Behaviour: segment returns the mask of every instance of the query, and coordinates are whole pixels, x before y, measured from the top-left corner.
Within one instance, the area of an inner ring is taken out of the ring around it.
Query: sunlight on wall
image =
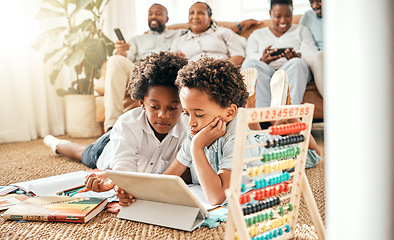
[[[23,1],[15,0],[17,1],[7,1],[5,4],[3,1],[0,10],[0,21],[2,25],[1,29],[4,34],[0,39],[0,50],[3,56],[3,53],[7,53],[12,54],[22,53],[26,51],[31,51],[31,45],[34,38],[37,33],[38,27],[38,22],[33,20],[37,10],[32,11]],[[6,60],[4,57],[1,59],[2,62]]]

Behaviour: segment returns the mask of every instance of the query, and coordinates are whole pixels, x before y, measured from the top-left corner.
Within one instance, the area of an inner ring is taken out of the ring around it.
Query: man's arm
[[[262,26],[265,24],[261,21],[258,21],[254,19],[247,19],[230,28],[232,31],[238,34],[239,33],[242,31],[246,30],[253,26]]]

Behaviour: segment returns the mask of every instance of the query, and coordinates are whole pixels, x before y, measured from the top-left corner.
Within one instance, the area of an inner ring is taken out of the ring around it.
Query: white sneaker
[[[243,74],[245,84],[250,97],[255,94],[256,83],[258,75],[257,69],[253,68],[248,68],[241,71],[242,76]]]
[[[287,74],[284,70],[280,69],[275,72],[271,78],[270,86],[271,96],[271,101],[270,106],[273,107],[277,107],[282,105],[286,105],[288,93],[289,86],[288,83],[288,78]]]
[[[59,154],[57,151],[57,146],[60,144],[67,143],[71,142],[69,140],[59,139],[51,135],[46,135],[43,140],[45,145],[51,148],[54,153]]]

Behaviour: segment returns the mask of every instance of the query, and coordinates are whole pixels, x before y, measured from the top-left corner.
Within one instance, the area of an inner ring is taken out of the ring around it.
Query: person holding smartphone
[[[135,36],[126,42],[123,40],[119,40],[115,42],[115,54],[109,58],[107,62],[105,78],[105,88],[104,99],[105,115],[104,128],[105,132],[112,128],[119,116],[126,111],[139,106],[138,101],[127,98],[128,102],[124,103],[126,86],[135,65],[139,60],[144,58],[154,52],[167,51],[169,50],[174,39],[181,35],[184,30],[171,30],[165,29],[169,19],[167,9],[162,5],[158,4],[154,4],[149,8],[148,19],[148,24],[150,29],[146,34]]]
[[[256,68],[258,72],[258,76],[256,86],[256,107],[265,107],[270,106],[271,96],[270,82],[272,76],[278,69],[282,69],[287,73],[289,84],[291,100],[292,104],[301,104],[307,83],[312,80],[311,72],[308,66],[303,59],[308,56],[318,51],[310,31],[305,27],[301,25],[292,24],[293,8],[292,0],[272,0],[269,12],[272,22],[272,26],[255,30],[248,39],[246,49],[246,58],[242,65],[242,69],[251,68]],[[280,48],[285,48],[284,52],[280,54],[276,54]]]
[[[126,42],[123,40],[118,40],[115,44],[115,54],[108,59],[105,77],[105,88],[104,99],[105,115],[104,128],[105,132],[112,128],[117,119],[122,113],[138,106],[138,102],[126,97],[127,102],[125,101],[125,91],[127,83],[130,78],[131,72],[137,62],[153,52],[169,51],[174,40],[182,35],[188,29],[166,29],[166,25],[169,19],[167,10],[163,5],[155,3],[150,7],[148,15],[148,24],[150,29],[146,34],[135,36]],[[248,19],[241,22],[231,30],[235,32],[247,29],[252,26],[260,23],[256,20],[252,19]]]

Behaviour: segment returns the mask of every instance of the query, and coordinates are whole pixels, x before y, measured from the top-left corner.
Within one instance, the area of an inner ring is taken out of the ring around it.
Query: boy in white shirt
[[[174,83],[179,69],[187,64],[187,60],[173,53],[162,52],[158,54],[153,53],[140,61],[133,70],[131,78],[135,80],[130,83],[130,93],[133,98],[140,101],[141,107],[134,109],[123,114],[117,121],[112,129],[101,137],[94,143],[88,146],[83,146],[79,144],[58,139],[52,136],[44,137],[44,143],[49,146],[57,153],[80,160],[87,166],[101,170],[109,169],[127,171],[157,173],[162,173],[170,164],[175,157],[186,135],[185,127],[180,118],[182,110],[177,88]],[[115,185],[102,173],[96,173],[90,175],[86,182],[88,188],[97,191],[107,191]]]
[[[226,198],[224,190],[229,187],[233,156],[235,134],[238,108],[245,106],[248,94],[238,67],[228,60],[208,58],[205,57],[195,62],[191,62],[179,71],[176,84],[179,88],[180,99],[182,104],[183,111],[187,117],[187,122],[189,129],[189,133],[182,144],[182,147],[173,162],[163,174],[182,176],[189,167],[193,183],[201,185],[205,196],[209,203],[213,205],[221,204]],[[125,193],[123,189],[118,189],[117,194],[121,206],[127,206],[136,201],[131,194]],[[258,144],[270,137],[268,134],[262,135],[249,135],[246,140],[249,145]],[[267,150],[263,147],[250,148],[245,151],[245,158],[253,156],[259,156]],[[308,156],[316,165],[321,159],[314,150],[308,150]],[[251,165],[261,164],[261,160],[254,163],[250,161]]]

